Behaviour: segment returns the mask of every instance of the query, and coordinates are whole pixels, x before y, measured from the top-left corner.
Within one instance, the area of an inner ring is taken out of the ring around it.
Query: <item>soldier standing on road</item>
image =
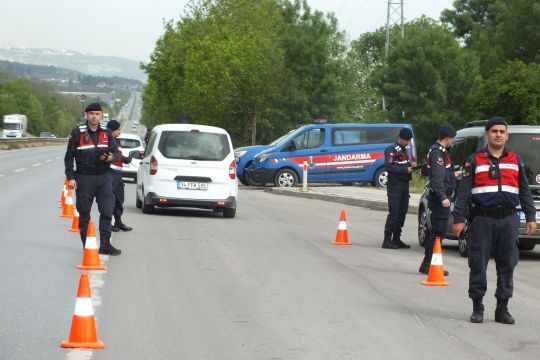
[[[90,212],[95,197],[100,214],[99,225],[100,241],[99,254],[118,255],[122,252],[110,244],[112,216],[115,198],[112,192],[112,181],[108,172],[110,163],[118,158],[118,150],[113,136],[109,129],[100,124],[103,114],[102,109],[99,103],[91,103],[85,110],[87,120],[85,124],[76,127],[71,131],[65,156],[65,174],[68,180],[69,189],[76,189],[76,207],[79,214],[79,229],[84,249],[88,225],[90,218]],[[76,164],[76,169],[74,169],[74,160]]]
[[[519,230],[520,219],[515,208],[520,204],[525,214],[527,235],[534,234],[537,228],[534,203],[520,155],[504,147],[508,139],[507,125],[503,117],[492,117],[484,128],[488,144],[486,148],[470,156],[465,166],[453,212],[454,220],[453,233],[457,236],[461,235],[465,227],[465,219],[470,199],[472,203],[469,209],[469,225],[470,236],[468,257],[470,270],[469,279],[469,296],[473,302],[473,312],[469,320],[474,323],[482,323],[484,310],[482,300],[487,288],[486,271],[489,259],[493,255],[496,263],[497,279],[495,321],[506,324],[514,324],[515,320],[508,311],[508,302],[513,294],[513,271],[519,260]]]
[[[386,221],[382,248],[388,249],[409,248],[411,247],[400,239],[409,203],[409,183],[412,177],[411,175],[416,163],[410,161],[407,149],[412,137],[412,131],[407,128],[402,128],[394,144],[385,149],[385,168],[388,173],[387,192],[389,213]]]
[[[445,234],[450,214],[450,200],[455,187],[455,179],[461,177],[461,171],[454,172],[451,159],[448,150],[452,144],[456,135],[456,131],[449,123],[445,123],[440,126],[438,142],[432,145],[428,152],[426,165],[429,177],[429,185],[431,192],[428,198],[428,206],[431,212],[431,231],[424,244],[425,250],[425,255],[419,268],[419,272],[427,275],[431,262],[435,240],[438,236],[442,240]],[[444,275],[449,275],[445,269]]]
[[[116,142],[119,153],[119,155],[117,159],[110,164],[110,172],[112,180],[112,188],[115,199],[115,204],[113,213],[115,221],[114,225],[110,230],[114,232],[123,231],[131,231],[133,227],[129,227],[123,223],[122,219],[124,198],[124,184],[122,176],[122,172],[123,164],[128,164],[132,161],[132,157],[123,157],[120,144],[117,140]],[[111,130],[112,134],[116,140],[121,133],[120,124],[117,120],[112,120],[107,123],[107,128]]]

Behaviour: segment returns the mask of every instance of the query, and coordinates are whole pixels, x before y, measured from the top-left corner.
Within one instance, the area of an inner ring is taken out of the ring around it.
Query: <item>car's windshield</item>
[[[178,131],[165,131],[162,135],[158,148],[163,155],[168,158],[189,160],[212,161],[222,161],[231,151],[229,144],[227,135],[219,133],[193,132]]]
[[[16,123],[4,123],[3,127],[4,127],[5,130],[20,130],[20,124]]]
[[[276,146],[278,144],[286,137],[294,131],[296,130],[292,130],[290,131],[286,134],[280,137],[269,144],[271,146]]]
[[[300,132],[302,131],[303,127],[300,127],[300,128],[290,131],[289,133],[274,141],[271,145],[278,147],[286,143],[287,143],[293,138]]]
[[[122,148],[129,149],[136,148],[142,145],[140,141],[136,139],[118,138],[117,139],[117,140]]]
[[[520,134],[510,133],[507,147],[515,151],[520,155],[525,168],[526,173],[529,184],[538,186],[540,183],[540,134]]]

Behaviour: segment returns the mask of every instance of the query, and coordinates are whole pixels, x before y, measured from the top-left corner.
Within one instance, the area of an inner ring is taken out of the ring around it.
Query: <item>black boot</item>
[[[473,323],[483,323],[484,307],[482,303],[482,298],[479,299],[473,299],[473,312],[471,316],[470,317],[470,321]]]
[[[116,256],[121,254],[121,250],[115,248],[110,244],[110,240],[111,234],[109,233],[100,233],[100,241],[99,254],[109,255]]]
[[[384,235],[384,239],[382,244],[382,248],[387,249],[397,249],[399,248],[398,245],[394,244],[391,239],[392,233],[390,232],[385,232]]]
[[[396,234],[394,233],[393,235],[392,242],[398,246],[398,248],[410,249],[411,246],[403,242],[400,238],[400,234]]]
[[[113,227],[112,226],[111,231],[116,232],[120,231],[118,230],[127,231],[131,231],[133,227],[129,227],[122,222],[121,217],[122,216],[115,216],[115,223]]]
[[[424,257],[418,271],[421,273],[426,274],[428,274],[429,268],[429,260],[427,256],[424,256]]]
[[[508,300],[497,299],[497,306],[495,312],[495,321],[498,322],[505,324],[515,324],[515,320],[514,319],[508,311],[507,304],[508,306]]]

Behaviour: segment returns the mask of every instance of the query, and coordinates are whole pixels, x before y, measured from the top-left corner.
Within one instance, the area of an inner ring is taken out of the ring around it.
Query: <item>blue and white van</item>
[[[386,186],[387,174],[384,168],[384,150],[395,142],[401,128],[408,128],[412,130],[412,124],[369,124],[351,123],[333,124],[327,123],[306,125],[292,132],[274,146],[263,151],[256,155],[250,170],[250,175],[254,182],[264,184],[271,183],[279,187],[289,187],[294,186],[303,181],[303,175],[302,166],[304,161],[308,161],[308,182],[313,183],[323,183],[327,182],[347,184],[369,182],[378,187]],[[408,149],[411,159],[416,159],[416,150],[414,136]]]

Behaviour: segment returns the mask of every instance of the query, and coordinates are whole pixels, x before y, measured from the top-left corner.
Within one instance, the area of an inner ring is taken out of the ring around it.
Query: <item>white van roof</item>
[[[217,127],[204,125],[190,124],[161,124],[163,125],[158,125],[153,128],[153,131],[159,132],[166,131],[183,131],[188,132],[192,130],[197,130],[201,132],[217,133],[226,134],[228,135],[228,133],[225,129]]]

